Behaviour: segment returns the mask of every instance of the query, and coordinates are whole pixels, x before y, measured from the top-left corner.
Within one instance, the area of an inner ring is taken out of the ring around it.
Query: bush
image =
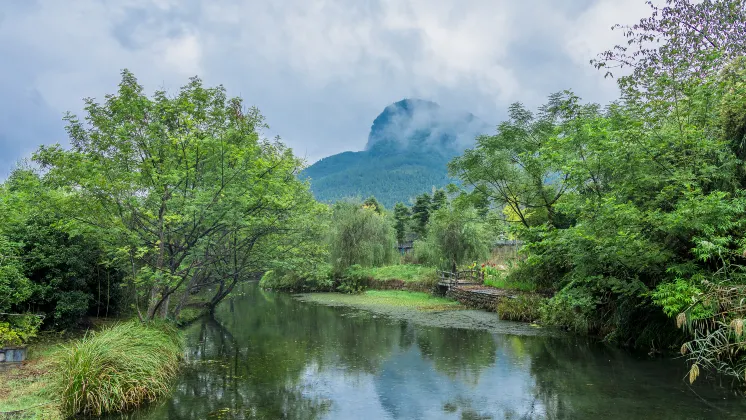
[[[364,291],[368,286],[370,278],[362,269],[362,267],[358,265],[353,265],[346,270],[343,277],[341,278],[339,286],[337,288],[338,291],[344,293],[359,293]]]
[[[8,316],[6,321],[0,321],[0,347],[16,346],[20,346],[26,343],[30,339],[35,337],[43,318],[32,314],[27,315],[13,316]]]
[[[541,312],[539,308],[545,303],[546,299],[537,295],[519,295],[514,298],[508,298],[500,299],[496,306],[496,311],[501,319],[514,321],[529,322],[538,321],[541,317]]]
[[[305,271],[300,271],[278,268],[272,270],[268,270],[262,277],[259,284],[261,288],[268,289],[290,291],[328,291],[333,289],[334,284],[331,265],[327,264],[319,264],[315,268]]]
[[[570,291],[562,291],[547,301],[539,308],[540,316],[542,323],[546,325],[562,327],[574,332],[586,334],[597,328],[595,315],[596,303],[592,296],[582,293],[579,290],[575,289]]]
[[[58,370],[58,383],[62,408],[66,415],[73,416],[78,414],[99,416],[106,413],[121,412],[156,400],[169,392],[169,383],[177,374],[183,350],[183,345],[178,331],[169,324],[143,324],[136,321],[119,324],[88,336],[62,350]]]

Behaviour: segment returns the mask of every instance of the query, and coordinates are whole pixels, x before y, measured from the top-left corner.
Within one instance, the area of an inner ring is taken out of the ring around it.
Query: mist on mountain
[[[448,161],[473,144],[477,136],[491,132],[491,127],[471,113],[451,110],[430,101],[418,99],[404,99],[388,106],[374,119],[365,149],[358,152],[345,152],[322,159],[307,168],[301,176],[311,178],[311,189],[318,200],[331,202],[350,197],[364,198],[373,195],[387,208],[391,208],[397,202],[409,203],[416,195],[429,190],[442,187],[455,180],[448,177],[446,165]]]

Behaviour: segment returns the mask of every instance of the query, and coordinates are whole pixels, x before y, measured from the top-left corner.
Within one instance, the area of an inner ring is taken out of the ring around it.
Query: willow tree
[[[71,147],[68,151],[58,145],[40,148],[33,158],[47,170],[46,181],[75,193],[70,211],[76,219],[106,232],[110,249],[123,265],[129,267],[131,285],[141,318],[153,319],[159,313],[167,315],[171,296],[202,284],[219,286],[219,298],[225,297],[226,286],[221,277],[230,276],[232,285],[246,272],[252,251],[262,239],[282,230],[293,215],[304,211],[311,202],[306,186],[295,178],[303,163],[278,141],[267,141],[260,136],[265,122],[256,108],[245,109],[240,98],[228,98],[222,86],[207,89],[196,76],[174,96],[159,90],[150,98],[131,72],[124,70],[117,94],[107,95],[101,104],[90,98],[85,100],[85,121],[69,113],[66,118]],[[144,300],[144,314],[139,308]]]
[[[395,255],[396,238],[394,229],[389,223],[385,216],[378,213],[372,208],[351,202],[337,202],[333,208],[332,221],[329,244],[331,262],[335,270],[340,273],[349,266],[357,264],[366,267],[381,266],[392,262]]]
[[[472,208],[463,208],[455,206],[444,206],[432,214],[425,239],[414,242],[414,248],[415,254],[418,259],[433,265],[455,270],[457,266],[466,262],[485,259],[489,255],[490,247],[490,233],[489,228],[482,217]]]

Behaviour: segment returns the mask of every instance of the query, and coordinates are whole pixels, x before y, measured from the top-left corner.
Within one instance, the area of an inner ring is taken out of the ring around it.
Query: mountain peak
[[[311,187],[316,198],[322,201],[332,202],[347,197],[368,197],[372,195],[389,209],[397,202],[408,202],[417,195],[434,187],[438,188],[454,181],[448,175],[446,163],[466,148],[473,145],[477,135],[487,133],[490,127],[470,113],[450,111],[434,102],[420,99],[404,99],[386,106],[373,122],[365,150],[358,152],[346,152],[321,159],[306,169],[302,176],[311,178]]]
[[[450,155],[458,153],[473,143],[476,136],[487,131],[487,125],[470,113],[454,111],[444,108],[432,101],[414,98],[407,98],[389,105],[377,116],[372,124],[365,150],[371,151],[402,150],[417,148],[418,150],[431,149]]]

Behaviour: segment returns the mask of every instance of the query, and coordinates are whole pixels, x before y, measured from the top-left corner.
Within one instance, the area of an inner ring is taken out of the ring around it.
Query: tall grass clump
[[[81,414],[98,416],[107,413],[125,411],[156,400],[168,393],[170,383],[177,373],[183,350],[183,346],[178,330],[170,324],[126,322],[89,335],[62,350],[58,371],[59,388],[63,412],[70,416]]]

